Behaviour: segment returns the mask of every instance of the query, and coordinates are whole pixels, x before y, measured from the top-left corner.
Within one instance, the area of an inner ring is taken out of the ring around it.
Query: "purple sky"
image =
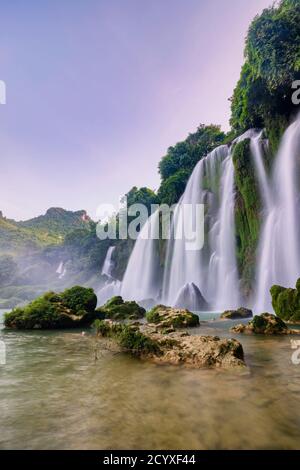
[[[117,203],[118,198],[134,186],[148,186],[156,190],[159,185],[158,162],[169,146],[183,139],[201,123],[218,123],[227,131],[230,104],[228,100],[238,79],[243,57],[244,39],[251,19],[265,7],[272,4],[272,0],[43,0],[13,0],[1,5],[0,54],[0,79],[7,83],[7,105],[0,105],[0,208],[7,217],[24,219],[43,213],[52,205],[74,210],[85,208],[93,218],[100,203]]]

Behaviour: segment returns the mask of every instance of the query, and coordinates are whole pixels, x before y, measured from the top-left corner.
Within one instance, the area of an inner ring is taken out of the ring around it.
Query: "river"
[[[300,447],[300,365],[293,365],[291,361],[292,350],[289,337],[258,337],[242,336],[238,338],[243,344],[248,370],[242,373],[224,371],[187,369],[171,366],[158,366],[124,355],[102,349],[103,343],[88,332],[83,336],[80,331],[41,331],[27,332],[5,331],[1,329],[0,338],[6,344],[6,365],[0,365],[0,406],[1,412],[0,449],[243,449],[295,449]],[[216,321],[203,324],[193,333],[216,334],[226,337],[235,336],[227,331],[234,322],[226,321]]]

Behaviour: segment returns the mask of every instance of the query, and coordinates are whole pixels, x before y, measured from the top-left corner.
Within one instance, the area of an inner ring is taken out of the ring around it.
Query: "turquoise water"
[[[26,332],[0,331],[0,338],[5,341],[7,352],[7,364],[0,367],[0,449],[115,449],[163,448],[218,449],[254,449],[270,448],[295,449],[300,447],[300,366],[292,365],[290,337],[273,338],[236,336],[243,344],[248,370],[242,373],[208,370],[198,370],[167,366],[159,366],[103,349],[103,343],[89,334],[82,336],[80,331],[47,332],[43,331]],[[228,330],[235,323],[228,321],[207,322],[194,330],[194,334],[216,334],[226,337],[234,337]]]

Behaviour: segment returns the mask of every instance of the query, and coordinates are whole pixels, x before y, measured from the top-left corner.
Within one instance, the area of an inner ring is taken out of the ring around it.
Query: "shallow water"
[[[0,339],[4,340],[7,348],[7,364],[0,367],[0,449],[111,449],[167,448],[204,449],[295,449],[300,447],[300,365],[292,365],[290,337],[265,338],[233,335],[227,331],[234,323],[229,321],[217,321],[202,324],[194,333],[217,334],[226,337],[238,337],[243,344],[248,370],[244,373],[209,370],[198,370],[167,366],[159,366],[140,361],[123,354],[116,354],[101,349],[101,341],[96,342],[92,335],[81,336],[80,331],[50,332],[0,332]]]

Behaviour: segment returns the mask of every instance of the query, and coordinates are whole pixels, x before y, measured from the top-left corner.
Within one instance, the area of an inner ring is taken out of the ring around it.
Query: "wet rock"
[[[300,279],[298,279],[295,289],[291,288],[287,288],[277,285],[273,285],[270,290],[272,298],[272,305],[277,316],[278,316],[285,321],[292,323],[300,323]]]
[[[18,307],[5,315],[5,325],[7,328],[24,329],[49,329],[72,328],[80,327],[89,325],[97,319],[103,318],[103,315],[95,311],[97,299],[93,289],[86,288],[79,286],[75,286],[60,293],[48,292],[33,301],[24,307]]]
[[[135,319],[139,319],[145,317],[146,310],[134,301],[124,301],[121,296],[114,296],[109,300],[101,307],[96,310],[98,312],[103,314],[105,318],[113,319],[118,320]]]
[[[253,317],[253,313],[252,310],[242,307],[239,308],[235,310],[229,310],[225,311],[222,313],[220,318],[227,319],[238,319],[251,318]]]
[[[95,322],[95,326],[99,335],[103,337],[111,339],[118,344],[121,350],[127,351],[144,359],[147,359],[160,364],[165,364],[180,365],[197,368],[206,367],[228,368],[245,367],[242,345],[236,339],[222,339],[216,336],[200,336],[190,335],[186,332],[177,331],[166,333],[155,327],[150,325],[136,325],[122,324],[107,320]]]
[[[247,325],[240,324],[235,326],[231,328],[231,331],[237,333],[255,334],[274,335],[300,334],[300,331],[289,329],[285,323],[278,317],[269,313],[263,313],[260,315],[255,316]]]
[[[161,305],[157,305],[157,306],[148,312],[147,312],[146,316],[148,323],[153,323],[159,328],[166,328],[170,327],[175,328],[182,328],[198,326],[200,324],[198,315],[195,314],[186,309],[182,309]]]

